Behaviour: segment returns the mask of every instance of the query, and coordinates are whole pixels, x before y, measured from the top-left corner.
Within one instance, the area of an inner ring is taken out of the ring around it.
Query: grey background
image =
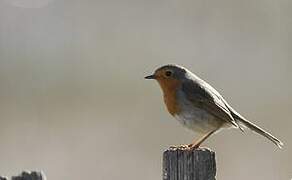
[[[135,179],[148,180],[161,179],[161,160],[162,152],[171,145],[185,144],[192,141],[196,134],[183,128],[166,112],[159,87],[154,81],[144,81],[143,77],[153,72],[158,66],[169,63],[182,64],[217,88],[234,108],[249,119],[273,133],[285,143],[284,149],[280,150],[264,138],[248,131],[244,134],[237,130],[222,131],[208,140],[204,145],[216,151],[218,168],[218,179],[231,180],[259,179],[266,180],[287,180],[292,178],[291,129],[292,86],[291,82],[292,18],[292,0],[211,0],[98,0],[94,1],[58,0],[0,0],[0,174],[9,176],[18,173],[23,169],[44,171],[49,180],[112,179]]]

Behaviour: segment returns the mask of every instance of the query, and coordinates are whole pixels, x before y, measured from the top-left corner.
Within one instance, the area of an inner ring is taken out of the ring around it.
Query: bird
[[[185,127],[200,134],[200,138],[196,139],[190,144],[179,146],[182,148],[186,148],[190,149],[199,148],[200,146],[208,137],[222,129],[236,128],[242,131],[247,128],[265,137],[281,149],[283,145],[283,143],[270,133],[253,123],[249,121],[232,108],[218,91],[205,81],[187,69],[179,65],[173,64],[168,64],[160,67],[155,70],[154,74],[145,77],[145,79],[153,79],[158,82],[162,90],[165,104],[169,113]]]

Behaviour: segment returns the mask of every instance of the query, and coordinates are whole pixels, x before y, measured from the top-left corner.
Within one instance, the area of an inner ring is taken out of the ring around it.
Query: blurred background
[[[194,0],[98,0],[94,1],[60,0],[0,0],[0,174],[9,176],[18,174],[22,170],[43,170],[49,180],[67,180],[94,179],[157,180],[161,179],[161,162],[162,152],[170,146],[189,143],[198,135],[184,128],[167,113],[163,103],[161,90],[155,81],[145,81],[143,77],[152,73],[154,69],[164,64],[175,63],[185,66],[215,87],[235,109],[252,121],[271,132],[285,143],[284,149],[280,150],[264,138],[249,131],[243,133],[237,130],[223,131],[208,139],[203,145],[216,151],[218,168],[217,179],[232,180],[259,179],[268,180],[287,180],[292,178],[291,112],[292,102],[291,63],[292,47],[292,0],[222,0],[218,1]]]

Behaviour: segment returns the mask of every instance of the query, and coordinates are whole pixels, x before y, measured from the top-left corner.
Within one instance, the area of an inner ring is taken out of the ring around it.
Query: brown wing
[[[221,98],[223,99],[219,93],[213,88],[208,84],[202,80],[194,81],[192,80],[188,80],[182,83],[182,90],[186,95],[188,99],[190,99],[194,106],[205,110],[217,118],[227,122],[230,123],[236,127],[240,127],[239,126],[232,116],[229,110],[225,105]],[[199,84],[198,81],[200,82]]]

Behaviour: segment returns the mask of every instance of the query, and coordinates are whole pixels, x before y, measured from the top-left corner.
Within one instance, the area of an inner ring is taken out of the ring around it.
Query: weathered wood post
[[[216,169],[215,152],[205,148],[199,149],[191,149],[193,150],[188,149],[174,148],[170,148],[163,153],[163,180],[215,180],[216,173]]]
[[[23,171],[20,175],[14,176],[11,177],[11,179],[12,180],[46,180],[46,179],[45,175],[41,172],[31,171],[33,172]],[[0,180],[6,180],[10,179],[10,178],[0,176]]]

